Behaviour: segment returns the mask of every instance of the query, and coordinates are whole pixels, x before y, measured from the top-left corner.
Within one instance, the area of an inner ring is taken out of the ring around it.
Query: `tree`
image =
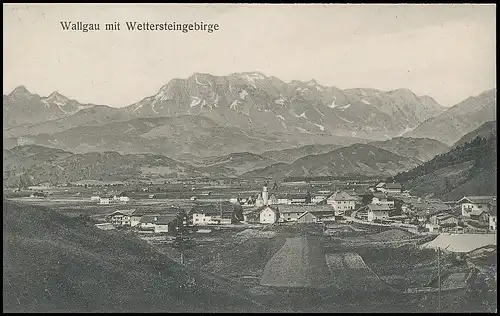
[[[370,204],[372,202],[374,195],[369,193],[368,194],[364,194],[362,197],[362,204],[365,205]]]
[[[180,210],[177,214],[173,222],[175,238],[172,247],[178,250],[180,254],[180,260],[182,265],[184,263],[184,259],[185,251],[191,249],[195,246],[194,242],[188,235],[189,231],[188,226],[188,214],[184,210]]]

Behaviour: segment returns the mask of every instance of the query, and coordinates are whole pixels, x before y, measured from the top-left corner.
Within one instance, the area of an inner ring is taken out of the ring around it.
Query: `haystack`
[[[264,286],[304,288],[322,288],[329,287],[331,278],[329,269],[325,259],[324,250],[320,242],[317,238],[305,237],[297,237],[295,238],[288,238],[283,246],[268,262],[265,267],[260,284]]]

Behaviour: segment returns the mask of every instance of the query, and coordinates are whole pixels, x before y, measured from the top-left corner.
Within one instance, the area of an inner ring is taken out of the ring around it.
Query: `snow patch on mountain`
[[[318,124],[313,124],[318,127],[319,127],[321,131],[324,131],[325,129],[326,128],[322,125]]]
[[[344,110],[350,107],[351,106],[350,102],[349,104],[343,106],[339,106],[338,109],[343,110]]]
[[[285,121],[285,118],[281,115],[276,115],[276,117],[284,121]]]
[[[355,123],[352,121],[350,121],[346,119],[339,115],[338,116],[339,118],[344,121],[348,123]]]
[[[236,110],[237,106],[239,102],[239,100],[234,100],[230,105],[230,109],[232,110]]]
[[[192,101],[191,102],[190,106],[191,108],[196,106],[197,105],[201,103],[201,99],[200,98],[191,96]]]
[[[339,105],[335,104],[336,99],[334,96],[334,101],[333,99],[332,104],[331,104],[327,106],[333,109],[337,107]]]
[[[239,94],[240,98],[243,100],[245,100],[246,96],[247,96],[249,95],[247,91],[246,90],[242,90]]]
[[[284,104],[285,100],[283,96],[280,97],[280,98],[274,101],[275,103],[280,105],[283,106],[284,106]]]
[[[369,105],[372,104],[368,101],[364,99],[361,99],[361,102],[365,104]]]
[[[209,87],[209,85],[201,83],[198,79],[197,75],[195,75],[195,82],[200,85],[202,86]],[[211,84],[212,83],[208,82],[210,85],[211,87]]]

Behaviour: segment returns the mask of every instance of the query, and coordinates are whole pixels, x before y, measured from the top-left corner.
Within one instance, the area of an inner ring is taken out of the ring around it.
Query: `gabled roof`
[[[342,201],[356,201],[358,200],[357,197],[352,196],[347,193],[343,191],[338,191],[329,196],[328,198],[329,200]]]
[[[222,217],[227,218],[231,217],[236,209],[242,206],[230,203],[218,203],[216,204],[198,204],[193,207],[189,213],[192,214],[196,213],[201,214],[212,216],[220,216],[222,211]]]
[[[130,216],[135,212],[135,209],[131,209],[127,210],[118,210],[114,212],[113,212],[107,216],[121,215]]]
[[[394,209],[394,208],[389,205],[385,204],[368,204],[367,206],[369,211],[390,211]]]
[[[172,223],[176,218],[177,217],[173,214],[169,214],[171,215],[163,215],[157,216],[157,221],[156,219],[155,224],[162,225],[166,225]]]
[[[385,183],[384,182],[380,182],[380,183],[376,185],[376,188],[381,188],[385,186]]]
[[[271,206],[263,206],[256,210],[259,214],[263,211],[269,208],[270,209],[276,214],[280,212],[279,211],[277,207]]]
[[[142,216],[142,217],[140,221],[140,223],[155,223],[156,220],[155,219],[161,215],[146,215]]]
[[[279,208],[279,212],[284,214],[289,213],[299,213],[301,214],[307,211],[310,212],[330,212],[334,211],[331,206],[327,205],[300,205],[302,206],[296,205],[280,205]]]
[[[478,209],[473,210],[471,213],[470,211],[470,215],[479,216],[484,213],[488,213],[484,210]]]
[[[402,188],[401,184],[397,183],[388,183],[385,185],[386,189],[402,189]]]
[[[493,202],[496,206],[496,196],[464,196],[463,198],[458,201],[457,202],[457,203],[461,203],[467,201],[476,204],[488,204],[486,203],[493,204]]]

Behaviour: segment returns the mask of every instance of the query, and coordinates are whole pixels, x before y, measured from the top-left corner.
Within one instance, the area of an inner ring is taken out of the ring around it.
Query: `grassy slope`
[[[19,205],[4,201],[3,223],[4,233],[4,311],[29,312],[72,311],[131,311],[135,312],[148,311],[254,311],[256,306],[224,284],[213,278],[208,279],[186,269],[155,251],[144,242],[112,231],[101,231],[91,225],[61,215],[46,209]]]

